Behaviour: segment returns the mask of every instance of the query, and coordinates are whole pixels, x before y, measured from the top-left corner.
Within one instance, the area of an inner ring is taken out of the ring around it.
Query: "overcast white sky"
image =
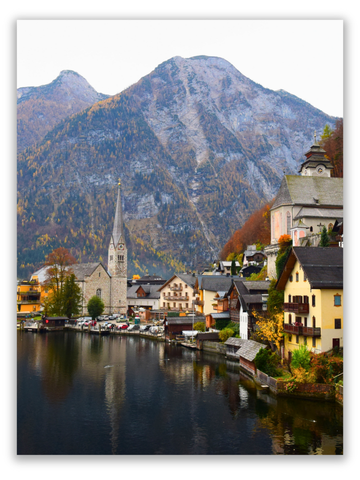
[[[61,70],[71,69],[80,74],[99,92],[112,95],[120,92],[152,71],[156,66],[174,56],[190,57],[198,55],[219,56],[230,62],[245,76],[267,88],[274,90],[283,89],[297,96],[326,113],[335,116],[343,117],[343,20],[150,20],[143,20],[21,20],[17,22],[17,87],[37,86],[49,83],[57,77]]]

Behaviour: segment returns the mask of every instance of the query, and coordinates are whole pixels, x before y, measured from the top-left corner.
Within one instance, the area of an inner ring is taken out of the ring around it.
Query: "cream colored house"
[[[338,247],[321,248],[317,247],[293,247],[276,287],[279,290],[284,290],[284,357],[290,360],[292,352],[301,345],[305,345],[310,350],[315,353],[326,352],[336,347],[343,347],[343,249]]]
[[[186,312],[192,313],[194,305],[194,311],[196,311],[196,306],[193,303],[196,299],[194,288],[196,281],[196,276],[191,274],[175,274],[157,290],[160,292],[159,305],[160,310]]]

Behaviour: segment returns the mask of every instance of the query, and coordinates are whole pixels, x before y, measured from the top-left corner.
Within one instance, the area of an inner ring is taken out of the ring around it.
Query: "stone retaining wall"
[[[216,342],[207,341],[203,341],[203,351],[219,354],[225,355],[226,353],[226,346],[223,344]]]

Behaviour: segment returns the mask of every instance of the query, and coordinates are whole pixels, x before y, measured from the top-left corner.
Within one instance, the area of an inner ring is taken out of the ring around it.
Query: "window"
[[[188,308],[188,303],[186,303],[186,308]]]
[[[315,295],[312,295],[312,307],[315,307],[316,305],[316,299]]]
[[[118,255],[118,261],[120,262],[124,262],[124,255]]]
[[[290,282],[294,281],[293,280],[293,276],[291,274],[289,278]]]
[[[334,296],[334,306],[341,306],[341,296],[337,294],[335,295]]]
[[[309,297],[304,295],[304,304],[309,304]]]
[[[113,261],[113,255],[110,255],[110,261]]]
[[[305,271],[304,274],[303,279],[305,283],[307,281],[307,277]]]
[[[310,226],[310,232],[313,232],[313,228],[314,227]]]
[[[342,319],[339,318],[335,319],[335,329],[341,329],[341,320]]]
[[[316,345],[316,337],[312,337],[312,347],[314,347],[315,349]]]
[[[300,273],[296,272],[296,282],[300,281],[299,280],[299,274]]]
[[[288,302],[291,303],[291,295],[288,295]]]
[[[316,328],[316,319],[313,315],[312,320],[312,328]]]
[[[288,323],[291,324],[292,319],[291,314],[289,314],[288,319]]]
[[[165,302],[163,302],[163,306],[165,309]]]
[[[290,212],[287,212],[286,216],[287,226],[287,234],[290,235],[291,235],[291,216]]]
[[[288,335],[290,336],[288,338],[290,343],[292,340],[292,335]]]
[[[296,335],[296,342],[298,345],[299,341],[299,335]]]
[[[100,298],[101,300],[101,289],[97,289],[96,292],[96,296]]]
[[[307,337],[304,337],[304,344],[306,347],[307,343]]]
[[[99,272],[99,278],[101,276],[101,272]]]
[[[304,326],[307,327],[307,317],[305,317],[304,320]]]

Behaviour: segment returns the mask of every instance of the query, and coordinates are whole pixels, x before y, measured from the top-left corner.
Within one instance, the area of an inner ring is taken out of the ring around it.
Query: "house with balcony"
[[[299,247],[293,247],[276,285],[277,290],[284,290],[284,357],[291,361],[292,352],[304,344],[308,349],[315,353],[327,352],[336,347],[343,347],[343,248]]]
[[[254,245],[248,245],[247,248],[244,253],[243,258],[243,267],[246,267],[250,265],[257,265],[264,262],[266,260],[266,256],[264,252],[259,250],[257,250],[256,244],[252,244]]]
[[[224,304],[227,304],[227,297],[226,295],[232,284],[233,278],[240,278],[236,276],[236,277],[217,275],[206,275],[202,276],[198,276],[195,285],[195,290],[198,295],[197,306],[197,311],[205,315],[206,316],[215,313],[220,312],[219,297],[221,297],[220,303],[223,307],[222,311],[224,311]]]
[[[17,286],[17,314],[28,314],[40,311],[41,303],[41,286],[37,280],[32,280],[30,281],[24,281],[20,282]]]
[[[174,274],[171,278],[158,288],[158,292],[160,292],[159,305],[159,309],[165,311],[191,312],[196,309],[196,305],[197,297],[195,293],[195,284],[197,279],[195,274]]]
[[[159,310],[159,301],[160,297],[159,286],[158,284],[140,284],[140,285],[136,283],[127,289],[127,293],[128,315],[133,315],[140,308],[147,310]]]

